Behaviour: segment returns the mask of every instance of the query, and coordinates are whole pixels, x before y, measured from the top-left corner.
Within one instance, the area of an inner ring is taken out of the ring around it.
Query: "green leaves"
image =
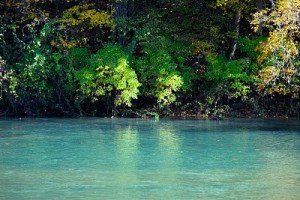
[[[251,38],[247,37],[243,37],[239,39],[238,47],[240,50],[240,51],[244,53],[252,59],[255,63],[260,55],[260,49],[261,43],[265,42],[266,40],[266,38],[261,36],[258,37],[253,37]]]
[[[245,96],[250,92],[250,86],[249,86],[252,81],[249,70],[249,63],[244,59],[232,60],[228,60],[223,56],[217,56],[213,54],[206,57],[207,61],[210,65],[209,64],[208,70],[205,75],[205,79],[217,87],[222,85],[223,89],[223,94],[227,95],[227,96],[235,98]]]
[[[132,59],[132,62],[142,84],[141,91],[143,95],[147,97],[154,98],[158,104],[163,106],[167,106],[174,102],[175,102],[177,93],[185,88],[187,90],[190,86],[190,81],[194,78],[191,72],[189,67],[184,66],[185,59],[182,55],[178,54],[183,48],[174,49],[176,43],[173,43],[168,39],[164,37],[157,37],[147,43],[143,44],[145,55],[141,57]],[[176,51],[176,56],[172,56],[172,51]],[[185,74],[189,71],[189,75]]]
[[[97,54],[92,56],[89,61],[89,65],[78,71],[76,78],[80,81],[80,85],[82,92],[89,96],[94,97],[95,101],[102,96],[108,95],[114,99],[114,105],[117,106],[124,104],[128,106],[132,105],[131,103],[132,99],[136,99],[139,91],[138,89],[140,85],[138,81],[137,76],[134,70],[129,67],[125,53],[121,49],[119,45],[107,44],[104,48],[100,50]]]

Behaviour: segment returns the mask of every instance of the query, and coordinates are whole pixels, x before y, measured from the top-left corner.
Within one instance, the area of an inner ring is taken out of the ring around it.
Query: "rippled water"
[[[300,122],[295,120],[273,120],[269,121],[249,120],[215,121],[177,120],[162,120],[158,121],[137,119],[107,119],[85,118],[83,119],[46,119],[0,120],[0,199],[10,200],[23,199],[273,199],[284,200],[291,199],[300,200]]]

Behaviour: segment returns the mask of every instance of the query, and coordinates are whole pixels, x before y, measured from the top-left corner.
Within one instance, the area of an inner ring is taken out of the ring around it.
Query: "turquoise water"
[[[268,121],[250,120],[215,121],[173,120],[110,119],[86,118],[82,119],[50,119],[0,120],[0,199],[10,200],[25,199],[173,199],[266,199],[279,200],[300,199],[300,122],[293,120],[272,120]]]

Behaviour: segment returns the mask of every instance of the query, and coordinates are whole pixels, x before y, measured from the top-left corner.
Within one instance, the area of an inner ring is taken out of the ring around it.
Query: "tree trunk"
[[[237,49],[237,44],[239,36],[240,25],[242,10],[242,2],[243,4],[242,0],[239,0],[238,10],[237,11],[235,15],[234,28],[234,37],[232,41],[231,50],[229,58],[230,60],[234,59],[235,55],[236,47]]]
[[[275,8],[275,3],[277,3],[273,0],[270,0],[270,2],[273,8],[274,6]]]
[[[256,0],[257,12],[261,12],[263,8],[263,1],[261,0]],[[259,26],[257,31],[256,32],[257,35],[261,36],[262,34],[262,22],[260,19],[259,24]]]
[[[132,17],[134,14],[134,0],[120,0],[115,3],[115,19],[125,19],[128,17]],[[127,44],[129,42],[127,41],[126,40],[126,33],[127,35],[125,24],[118,23],[118,24],[115,30],[115,35],[116,41],[123,46]]]

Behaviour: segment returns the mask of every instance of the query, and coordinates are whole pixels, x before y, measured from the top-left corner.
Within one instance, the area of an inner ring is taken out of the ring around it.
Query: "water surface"
[[[18,119],[0,120],[0,199],[10,200],[25,199],[268,199],[277,200],[300,199],[300,122],[295,120],[241,120],[219,121],[174,120],[110,119],[84,118],[82,119]]]

